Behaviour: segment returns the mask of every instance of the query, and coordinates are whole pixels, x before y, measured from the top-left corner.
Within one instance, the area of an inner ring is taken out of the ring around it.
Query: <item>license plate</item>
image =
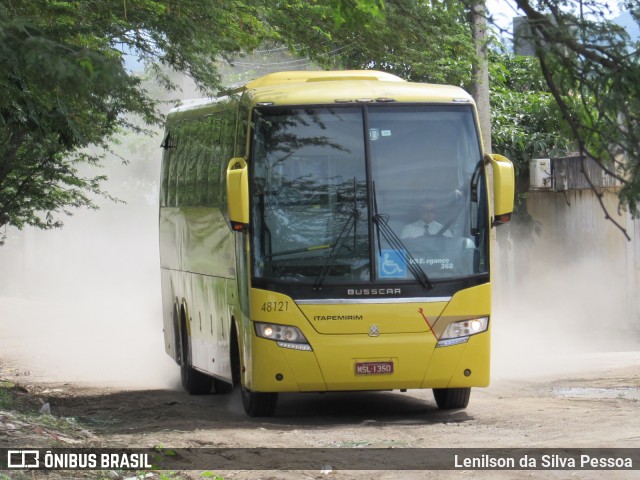
[[[392,374],[394,370],[394,366],[392,361],[386,361],[384,362],[357,362],[355,365],[355,371],[356,375],[365,375],[388,374]]]

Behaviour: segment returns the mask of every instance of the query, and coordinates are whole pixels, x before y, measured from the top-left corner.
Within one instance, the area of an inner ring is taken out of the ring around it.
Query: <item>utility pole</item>
[[[471,93],[476,103],[480,122],[484,147],[486,153],[491,153],[492,149],[491,142],[491,126],[490,113],[489,90],[488,58],[487,51],[487,29],[486,6],[484,0],[472,0],[470,3],[470,14],[472,37],[475,48],[475,57],[472,66],[472,84]]]
[[[487,31],[487,21],[485,0],[470,0],[470,18],[472,38],[475,49],[475,53],[472,68],[472,82],[471,93],[476,103],[484,148],[485,153],[492,154],[489,90]],[[496,244],[498,253],[493,254],[500,280],[496,284],[496,290],[500,303],[508,303],[510,296],[510,290],[513,276],[511,271],[513,264],[511,255],[513,251],[509,236],[509,230],[505,229],[492,229],[492,235],[496,235]],[[493,183],[493,176],[489,167],[489,178],[491,191]]]

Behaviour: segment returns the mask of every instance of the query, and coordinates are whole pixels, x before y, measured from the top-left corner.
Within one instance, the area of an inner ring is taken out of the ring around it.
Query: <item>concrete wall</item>
[[[515,275],[529,287],[542,281],[547,285],[538,285],[543,290],[541,301],[551,298],[555,301],[577,302],[584,312],[584,322],[590,326],[607,324],[616,327],[631,327],[640,330],[640,306],[637,296],[640,274],[640,223],[627,213],[618,211],[618,200],[615,188],[599,189],[609,215],[625,228],[632,241],[627,240],[623,234],[611,221],[607,220],[595,194],[590,190],[568,190],[563,192],[545,191],[529,191],[527,198],[528,211],[541,228],[541,235],[534,235],[532,242],[516,242],[516,257],[525,260],[523,268],[528,275]]]

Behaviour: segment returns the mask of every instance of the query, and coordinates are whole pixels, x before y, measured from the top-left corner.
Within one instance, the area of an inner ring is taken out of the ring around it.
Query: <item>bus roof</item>
[[[343,71],[287,71],[268,74],[251,81],[246,84],[244,89],[254,89],[268,86],[303,83],[331,81],[358,80],[368,80],[404,82],[401,78],[389,73],[372,70],[347,70]]]
[[[454,86],[408,82],[392,74],[373,70],[347,70],[345,71],[294,71],[271,73],[251,81],[242,87],[226,92],[230,94],[243,92],[250,97],[252,105],[310,105],[376,103],[473,103],[472,97],[462,89]],[[182,117],[181,112],[189,116],[217,109],[216,105],[225,97],[216,99],[209,98],[185,102],[182,106],[173,109],[171,113]]]

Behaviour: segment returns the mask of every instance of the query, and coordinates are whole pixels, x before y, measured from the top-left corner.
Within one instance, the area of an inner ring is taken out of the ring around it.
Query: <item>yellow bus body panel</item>
[[[250,390],[269,392],[377,390],[487,386],[489,382],[489,360],[490,348],[489,331],[469,337],[468,341],[458,345],[437,347],[437,338],[451,321],[489,315],[489,298],[490,288],[488,284],[460,291],[447,302],[321,304],[299,305],[286,295],[257,289],[251,289],[251,320],[256,321],[297,326],[306,337],[313,351],[299,351],[281,347],[274,341],[256,337],[255,330],[251,334],[251,350],[249,358],[256,359],[248,366],[245,382]],[[362,362],[393,362],[393,373],[356,375],[356,364]],[[355,319],[313,320],[317,316],[334,317],[364,317]],[[369,336],[369,328],[374,324],[379,327],[380,335]]]
[[[451,103],[454,99],[474,105],[472,97],[461,88],[453,86],[411,83],[407,82],[368,80],[354,80],[348,79],[333,81],[329,84],[321,82],[308,82],[293,84],[267,86],[253,89],[248,91],[252,98],[253,103],[268,102],[274,105],[334,104],[338,102],[355,102],[364,100],[382,98],[391,99],[396,102]],[[363,98],[363,92],[367,92],[366,99]]]

